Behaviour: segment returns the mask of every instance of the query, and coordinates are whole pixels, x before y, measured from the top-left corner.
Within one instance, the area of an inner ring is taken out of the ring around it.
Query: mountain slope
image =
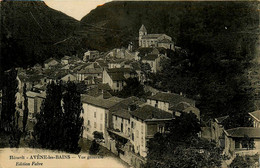
[[[165,33],[174,38],[177,45],[192,50],[194,43],[201,43],[214,46],[221,47],[225,45],[234,45],[233,42],[237,43],[238,38],[241,39],[241,35],[240,32],[256,29],[259,23],[259,14],[257,8],[257,2],[132,2],[126,1],[128,2],[110,2],[93,10],[81,20],[81,29],[88,32],[85,34],[92,42],[91,47],[101,49],[110,49],[116,46],[127,45],[131,41],[136,41],[136,37],[138,37],[138,31],[143,23],[146,27],[149,33]]]
[[[40,63],[51,56],[58,57],[75,51],[75,45],[71,45],[72,41],[79,41],[74,36],[74,32],[78,27],[78,21],[62,13],[50,8],[42,1],[9,1],[5,2],[1,2],[1,50],[1,68],[8,69],[13,66],[23,66],[32,65],[36,63]]]

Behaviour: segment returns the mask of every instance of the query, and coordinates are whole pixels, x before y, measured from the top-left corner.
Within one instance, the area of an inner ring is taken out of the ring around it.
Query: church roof
[[[172,43],[172,41],[168,39],[163,39],[158,42],[160,43]]]
[[[142,39],[157,39],[163,35],[165,34],[146,34],[148,35],[144,35],[143,34]]]
[[[147,31],[144,25],[142,23],[141,29],[140,27],[139,31],[146,32],[147,32]]]

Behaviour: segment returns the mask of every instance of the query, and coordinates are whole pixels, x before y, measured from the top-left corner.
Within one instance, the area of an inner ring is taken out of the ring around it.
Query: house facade
[[[260,128],[248,127],[236,127],[238,128],[227,129],[229,130],[224,130],[225,134],[225,143],[224,154],[226,154],[228,156],[236,156],[236,154],[243,155],[247,154],[252,155],[253,155],[260,152]]]
[[[30,91],[26,92],[26,93],[28,100],[28,118],[30,119],[34,119],[37,113],[40,113],[41,106],[43,101],[44,101],[46,97],[46,93],[44,92],[39,93],[37,92]]]
[[[47,59],[44,63],[44,68],[49,69],[47,68],[51,68],[51,67],[56,65],[59,64],[59,61],[54,58],[51,58]]]
[[[112,124],[111,113],[110,115],[109,109],[117,103],[119,102],[115,101],[112,101],[108,99],[96,98],[91,96],[85,95],[81,97],[81,100],[83,104],[83,108],[84,112],[83,116],[84,120],[84,124],[83,137],[84,137],[93,141],[94,137],[93,133],[96,131],[102,133],[105,140],[105,146],[108,146],[108,141],[109,143],[108,137],[107,130]]]

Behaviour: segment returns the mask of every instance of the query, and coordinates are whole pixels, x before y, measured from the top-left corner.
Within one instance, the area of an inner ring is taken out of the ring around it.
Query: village
[[[145,71],[155,74],[162,70],[162,62],[168,59],[166,50],[172,50],[173,52],[179,48],[174,43],[171,37],[165,34],[150,34],[143,24],[139,31],[139,50],[134,50],[131,42],[127,48],[116,48],[108,52],[100,52],[96,50],[87,50],[81,59],[76,55],[71,56],[67,55],[60,59],[52,58],[47,59],[43,65],[37,64],[27,69],[17,68],[18,91],[16,95],[16,108],[22,117],[24,107],[23,86],[27,85],[28,107],[29,112],[28,119],[32,125],[37,122],[35,115],[40,113],[42,103],[46,97],[46,90],[48,83],[54,82],[59,83],[73,82],[81,86],[81,100],[84,113],[82,115],[84,120],[82,137],[91,140],[95,139],[95,134],[99,134],[103,137],[97,140],[98,143],[109,150],[130,165],[139,168],[146,160],[148,150],[147,143],[157,132],[164,133],[168,131],[167,127],[170,122],[183,113],[191,113],[195,114],[198,120],[201,121],[200,111],[196,106],[196,101],[188,98],[181,93],[172,93],[158,90],[146,84],[149,79],[148,78]],[[253,122],[253,127],[240,127],[228,129],[224,129],[222,123],[230,116],[224,116],[209,120],[207,125],[203,125],[198,136],[205,139],[216,142],[217,146],[223,148],[223,154],[228,157],[227,164],[231,162],[237,155],[248,155],[252,156],[260,152],[260,110],[248,112]],[[123,98],[115,97],[116,93],[122,91],[128,78],[136,78],[144,87],[145,92],[150,95],[146,99],[133,96]],[[241,141],[246,136],[255,143],[251,149]],[[140,52],[143,48],[148,52],[144,56],[140,56]],[[141,68],[146,64],[149,70]],[[34,132],[31,126],[29,132]]]

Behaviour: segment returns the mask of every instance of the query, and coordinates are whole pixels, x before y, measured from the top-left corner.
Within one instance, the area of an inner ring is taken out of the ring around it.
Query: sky
[[[97,6],[102,5],[106,3],[112,1],[110,0],[44,0],[45,3],[50,7],[54,9],[62,12],[78,20],[79,20],[86,15],[92,10],[96,8]]]

